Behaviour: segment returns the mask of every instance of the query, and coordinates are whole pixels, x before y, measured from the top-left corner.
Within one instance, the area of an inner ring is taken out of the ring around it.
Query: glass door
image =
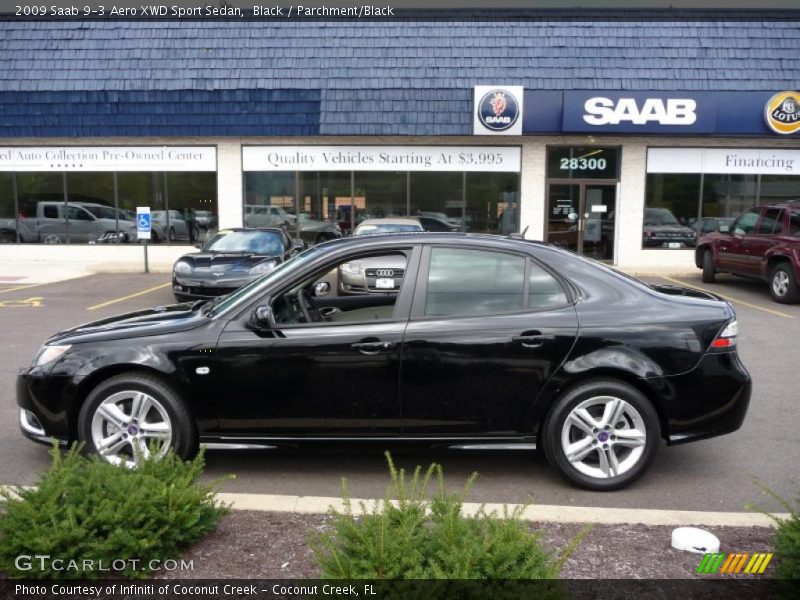
[[[548,184],[547,241],[598,260],[613,261],[614,253],[616,184],[608,184],[582,183]]]

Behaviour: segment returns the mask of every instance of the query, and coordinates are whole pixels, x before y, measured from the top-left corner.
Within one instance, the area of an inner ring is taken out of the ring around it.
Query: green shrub
[[[356,515],[347,491],[346,481],[341,482],[345,511],[330,510],[333,518],[330,527],[309,541],[324,578],[343,579],[359,578],[390,579],[547,579],[557,577],[566,555],[558,559],[545,550],[541,541],[521,518],[522,509],[507,511],[501,516],[488,515],[481,509],[474,518],[462,514],[462,502],[478,474],[473,474],[461,491],[455,494],[446,492],[442,467],[432,463],[423,476],[421,467],[416,467],[409,484],[403,470],[396,470],[390,455],[386,453],[391,479],[386,496],[370,508],[361,502],[361,516]],[[428,488],[435,473],[438,488],[429,499]],[[567,552],[579,541],[575,539]]]
[[[775,517],[763,509],[751,504],[746,507],[767,515],[775,521],[777,528],[775,538],[775,546],[774,550],[776,561],[774,576],[779,579],[800,580],[800,493],[794,506],[788,501],[780,496],[773,490],[760,482],[756,481],[756,485],[771,497],[789,513],[789,517],[785,519]]]
[[[214,484],[197,484],[204,465],[202,453],[193,460],[185,462],[171,453],[160,460],[146,460],[135,470],[109,464],[95,456],[87,457],[75,446],[63,455],[56,446],[51,452],[53,463],[34,489],[13,488],[0,493],[6,502],[0,518],[0,569],[13,577],[40,578],[96,578],[110,575],[109,571],[98,571],[100,566],[122,565],[121,560],[139,559],[139,564],[126,563],[124,569],[113,568],[113,575],[133,577],[146,576],[150,562],[179,558],[179,549],[197,541],[212,530],[227,509],[214,502]],[[52,566],[49,559],[41,570],[41,560],[29,571],[24,563],[20,570],[15,563],[17,556],[45,555],[66,561]],[[83,560],[93,560],[93,570],[82,570]],[[77,560],[78,568],[69,568],[69,559]]]

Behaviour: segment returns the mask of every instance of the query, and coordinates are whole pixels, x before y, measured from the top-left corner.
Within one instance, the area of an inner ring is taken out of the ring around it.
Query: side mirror
[[[300,239],[293,239],[292,242],[292,247],[294,251],[301,251],[306,250],[307,246],[305,241]]]
[[[260,329],[272,329],[275,325],[275,320],[272,308],[268,305],[259,305],[253,309],[251,317],[251,323]]]
[[[314,284],[313,289],[313,297],[322,297],[326,296],[330,293],[331,289],[330,283],[325,281],[319,281]]]
[[[193,245],[194,247],[198,249],[202,249],[203,247],[203,243],[199,242],[195,242]]]
[[[719,232],[724,233],[728,233],[730,230],[729,226],[725,224],[720,224],[718,228]]]

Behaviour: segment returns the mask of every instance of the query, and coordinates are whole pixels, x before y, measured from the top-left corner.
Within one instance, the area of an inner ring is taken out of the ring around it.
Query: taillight
[[[735,320],[727,324],[725,328],[718,334],[711,344],[711,348],[721,349],[734,347],[736,344],[736,340],[738,333],[738,322]]]

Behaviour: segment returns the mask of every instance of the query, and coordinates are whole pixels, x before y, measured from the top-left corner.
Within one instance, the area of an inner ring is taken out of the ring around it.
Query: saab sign
[[[474,86],[473,135],[522,135],[522,122],[523,88],[519,86]]]
[[[706,104],[693,97],[675,94],[663,94],[643,92],[628,93],[580,92],[564,92],[563,132],[572,132],[669,133],[708,133],[714,131],[715,121],[715,111],[713,105]]]

